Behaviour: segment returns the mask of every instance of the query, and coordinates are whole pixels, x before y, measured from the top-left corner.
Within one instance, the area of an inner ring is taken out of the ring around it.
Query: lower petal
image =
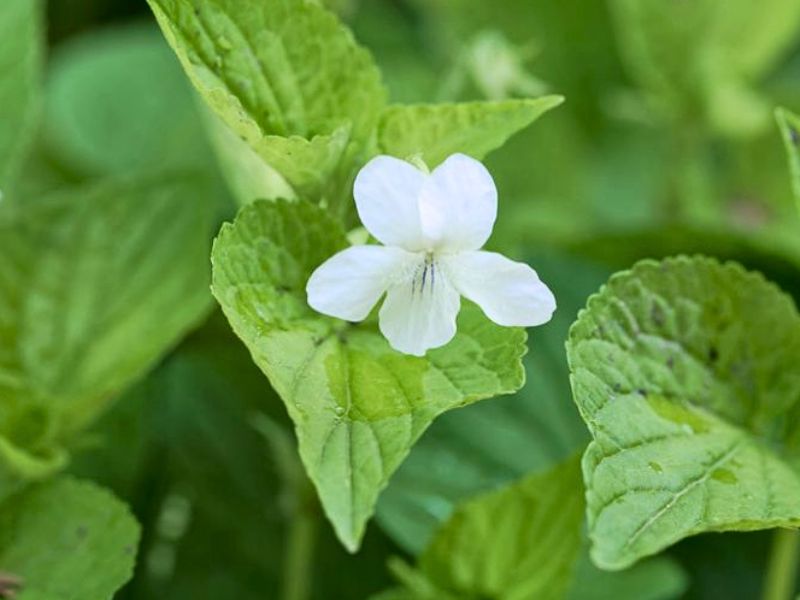
[[[556,301],[551,291],[539,278],[536,272],[528,265],[513,261],[497,253],[482,251],[462,252],[449,258],[447,265],[452,282],[461,294],[477,304],[492,321],[503,326],[534,326],[543,324],[550,320],[556,308]]]
[[[413,258],[412,254],[398,248],[373,245],[361,245],[348,248],[336,254],[321,265],[313,272],[306,286],[308,303],[312,308],[321,313],[349,321],[361,321],[366,317],[385,291],[394,277],[405,268],[406,262]]]
[[[460,295],[436,263],[420,263],[417,274],[406,281],[392,285],[388,290],[386,298],[380,312],[380,329],[392,347],[401,352],[422,357],[428,349],[440,347],[449,342],[456,334],[456,318],[460,308]]]

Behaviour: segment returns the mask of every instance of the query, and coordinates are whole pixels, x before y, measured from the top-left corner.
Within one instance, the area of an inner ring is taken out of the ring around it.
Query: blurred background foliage
[[[313,598],[362,599],[392,584],[384,563],[392,555],[414,556],[458,502],[560,461],[582,447],[588,436],[572,403],[563,345],[567,329],[588,296],[615,270],[628,267],[638,258],[696,252],[734,259],[763,273],[800,298],[800,228],[781,141],[771,114],[776,105],[800,111],[800,18],[790,2],[766,1],[764,22],[754,22],[749,1],[673,3],[661,11],[630,0],[327,0],[377,58],[394,102],[493,99],[559,93],[568,101],[490,156],[487,162],[498,183],[501,200],[498,226],[491,245],[534,265],[560,301],[555,321],[531,333],[527,384],[517,395],[487,401],[444,416],[432,426],[385,492],[362,551],[349,557],[335,540],[294,457],[290,429],[281,405],[218,311],[171,352],[150,375],[126,392],[76,445],[71,471],[105,484],[131,505],[144,530],[136,576],[118,598],[276,598],[292,559],[285,550],[297,527],[309,527],[317,536],[311,585]],[[45,193],[117,175],[171,168],[202,172],[206,191],[196,201],[211,203],[218,223],[234,215],[235,205],[218,174],[194,96],[142,0],[51,0],[47,5],[48,49],[43,123],[20,184],[20,197],[33,201]],[[620,575],[602,575],[584,559],[571,593],[573,598],[752,598],[758,595],[767,543],[759,533],[703,536],[684,541],[663,557]],[[657,52],[662,46],[675,49],[669,61]]]

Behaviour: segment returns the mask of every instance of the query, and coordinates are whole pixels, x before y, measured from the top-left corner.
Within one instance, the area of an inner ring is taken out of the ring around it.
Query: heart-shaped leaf
[[[594,438],[583,459],[593,560],[603,568],[620,569],[689,535],[707,531],[750,530],[800,525],[800,317],[790,298],[760,276],[732,263],[720,264],[712,259],[683,257],[656,262],[648,260],[638,263],[632,270],[615,275],[599,293],[592,297],[569,333],[568,350],[574,398]]]
[[[403,355],[391,349],[372,323],[356,326],[315,314],[306,304],[305,284],[313,269],[347,244],[343,230],[323,210],[305,202],[260,201],[243,208],[234,223],[224,226],[212,249],[213,291],[234,329],[283,400],[296,427],[301,458],[341,541],[351,550],[356,550],[379,494],[420,435],[437,415],[451,408],[518,389],[525,379],[520,360],[525,351],[525,330],[499,327],[487,321],[476,307],[466,306],[458,320],[459,333],[451,343],[420,358]]]

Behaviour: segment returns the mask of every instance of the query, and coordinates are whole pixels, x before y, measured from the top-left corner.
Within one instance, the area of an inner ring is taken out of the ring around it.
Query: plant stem
[[[795,596],[798,570],[798,564],[800,560],[800,531],[792,529],[777,529],[774,534],[773,543],[765,583],[762,600],[793,600]]]
[[[310,597],[311,587],[311,567],[313,562],[317,531],[317,518],[313,510],[308,510],[302,506],[298,506],[291,520],[284,563],[283,586],[281,598],[285,600],[306,600]]]

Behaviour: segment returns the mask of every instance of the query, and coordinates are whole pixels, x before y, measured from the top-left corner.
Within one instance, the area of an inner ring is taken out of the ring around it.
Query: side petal
[[[453,154],[435,169],[425,183],[420,194],[419,209],[423,234],[438,249],[448,251],[477,250],[487,242],[494,225],[497,212],[497,191],[493,180],[487,169],[478,161],[463,154]]]
[[[446,265],[450,278],[457,290],[464,296],[477,304],[492,321],[503,326],[536,326],[548,322],[556,308],[555,297],[547,286],[541,282],[536,272],[528,265],[513,261],[497,253],[482,251],[470,251],[448,257]]]
[[[359,216],[364,226],[376,239],[389,246],[398,246],[414,251],[422,249],[422,236],[418,204],[418,199],[427,175],[409,163],[393,157],[381,155],[374,158],[361,169],[354,182],[354,197]]]
[[[406,262],[414,258],[412,254],[398,248],[369,245],[361,245],[348,248],[336,254],[319,266],[311,275],[306,286],[308,304],[316,311],[331,316],[350,321],[359,321],[365,319],[398,272],[403,270]]]
[[[428,349],[439,347],[450,341],[456,333],[456,318],[460,308],[460,296],[441,269],[436,263],[427,263],[420,261],[412,276],[389,287],[386,298],[379,314],[380,329],[392,347],[401,352],[422,357]]]

